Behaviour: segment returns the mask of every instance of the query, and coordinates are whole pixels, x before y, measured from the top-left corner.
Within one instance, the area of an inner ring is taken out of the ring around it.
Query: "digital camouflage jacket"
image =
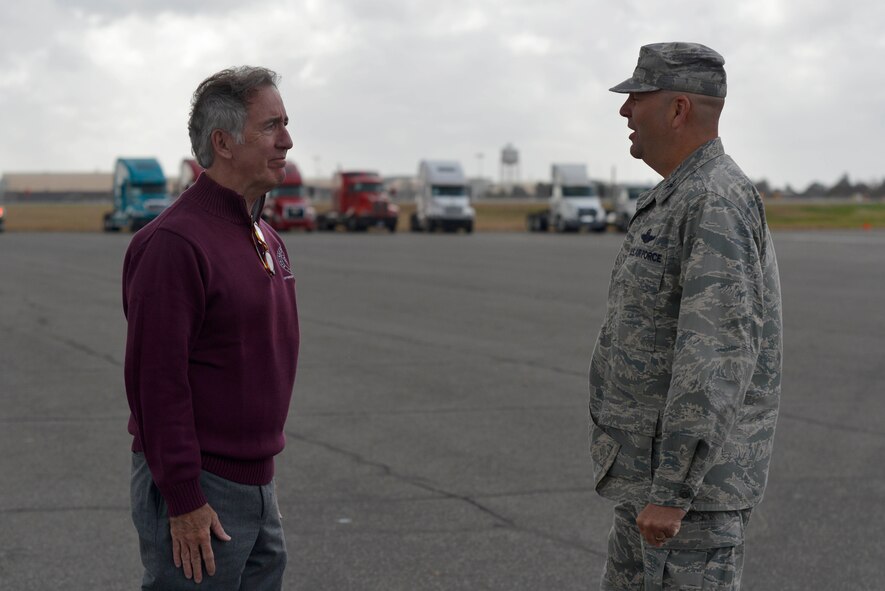
[[[606,498],[706,511],[735,510],[754,506],[761,499],[766,483],[779,404],[782,356],[781,298],[777,263],[761,199],[756,189],[715,139],[700,147],[669,176],[640,199],[612,273],[605,321],[597,340],[590,366],[590,447],[596,490]]]

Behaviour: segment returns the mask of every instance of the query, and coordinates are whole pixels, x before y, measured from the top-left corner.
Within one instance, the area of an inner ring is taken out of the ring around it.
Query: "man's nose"
[[[622,105],[619,111],[619,113],[622,117],[629,118],[631,114],[630,104],[630,100],[629,96]]]
[[[287,128],[283,126],[282,133],[278,141],[278,146],[287,150],[292,148],[294,144],[290,134]]]

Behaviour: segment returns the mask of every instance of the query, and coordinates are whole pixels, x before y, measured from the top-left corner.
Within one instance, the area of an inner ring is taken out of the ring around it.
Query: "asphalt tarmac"
[[[277,484],[290,552],[287,590],[560,590],[598,589],[612,504],[594,495],[587,455],[586,367],[604,310],[610,268],[622,236],[614,234],[565,236],[520,234],[426,235],[286,234],[297,282],[302,330],[302,352],[287,430],[288,446],[277,462]],[[125,327],[120,300],[120,270],[129,235],[0,233],[0,590],[109,590],[138,588],[141,575],[137,541],[128,511],[129,443],[122,373]],[[768,491],[749,524],[744,589],[754,591],[882,589],[885,561],[880,539],[885,527],[885,298],[885,233],[875,232],[775,233],[782,278],[786,332],[783,400]]]

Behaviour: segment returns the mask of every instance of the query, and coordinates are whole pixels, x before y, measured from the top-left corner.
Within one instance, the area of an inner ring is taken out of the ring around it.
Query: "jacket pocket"
[[[677,536],[666,541],[661,548],[646,548],[650,566],[646,572],[646,589],[678,588],[688,590],[721,589],[734,589],[737,581],[736,574],[742,561],[744,529],[750,510],[723,512],[689,512],[684,520]]]
[[[590,453],[592,462],[594,483],[594,487],[598,486],[601,480],[605,477],[618,454],[619,444],[601,428],[598,425],[591,423],[590,444]]]
[[[605,403],[598,417],[599,426],[617,445],[616,455],[608,470],[608,476],[633,480],[650,480],[652,476],[653,445],[659,414],[657,409],[634,406],[616,406]]]
[[[633,248],[625,259],[618,274],[618,282],[620,286],[620,300],[618,324],[618,337],[622,348],[646,351],[654,351],[656,338],[656,309],[663,278],[666,258],[665,253],[654,252]]]

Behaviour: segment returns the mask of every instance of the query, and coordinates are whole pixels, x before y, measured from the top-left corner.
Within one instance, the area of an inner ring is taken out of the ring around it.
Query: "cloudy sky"
[[[460,159],[469,174],[498,178],[501,148],[510,141],[519,151],[522,179],[546,179],[552,162],[585,162],[595,178],[657,182],[656,174],[629,157],[626,124],[617,113],[623,97],[606,90],[631,75],[641,44],[682,39],[707,44],[725,56],[730,89],[720,131],[727,149],[752,178],[802,189],[814,180],[830,184],[847,172],[853,181],[880,182],[885,176],[885,27],[885,4],[875,1],[793,0],[744,0],[740,2],[604,0],[271,0],[132,0],[29,0],[26,4],[3,2],[0,12],[0,171],[109,171],[117,155],[156,156],[171,177],[190,151],[186,127],[191,92],[204,77],[231,64],[265,65],[279,72],[295,146],[290,154],[308,176],[328,176],[337,167],[377,168],[383,175],[413,174],[421,157]]]

